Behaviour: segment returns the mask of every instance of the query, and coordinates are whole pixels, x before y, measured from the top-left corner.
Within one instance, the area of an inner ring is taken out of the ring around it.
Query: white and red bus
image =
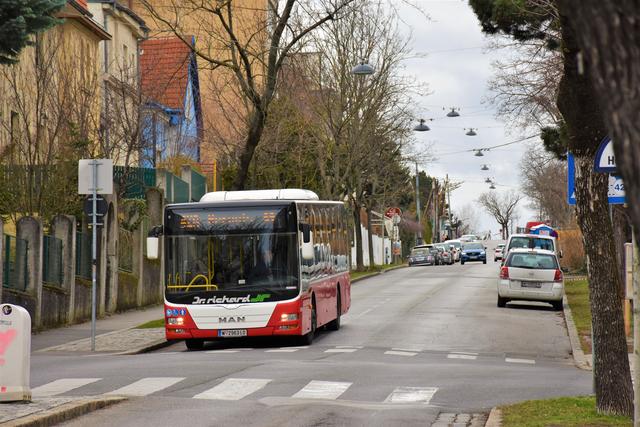
[[[340,329],[340,317],[350,308],[350,243],[346,211],[342,202],[320,201],[315,193],[307,190],[285,189],[208,193],[197,203],[167,205],[164,212],[164,225],[153,229],[148,240],[148,258],[158,257],[158,236],[163,236],[163,276],[165,291],[165,316],[166,336],[167,340],[184,340],[189,350],[201,349],[205,341],[231,337],[276,336],[299,336],[302,343],[311,344],[317,328]]]

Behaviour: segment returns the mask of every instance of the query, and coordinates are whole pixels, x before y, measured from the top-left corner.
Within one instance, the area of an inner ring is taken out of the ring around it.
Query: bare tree
[[[46,220],[59,213],[77,213],[77,159],[93,154],[96,124],[98,120],[99,79],[95,64],[97,51],[83,46],[81,55],[73,55],[61,27],[56,27],[36,37],[34,46],[26,49],[17,65],[0,66],[0,87],[8,111],[0,116],[0,158],[3,169],[0,188],[0,212],[15,218],[25,215],[39,215]]]
[[[501,194],[492,191],[484,193],[479,197],[478,202],[498,223],[502,228],[502,238],[507,239],[509,235],[509,227],[516,210],[518,204],[522,198],[522,195],[512,191]]]
[[[477,208],[470,203],[464,205],[456,215],[459,221],[460,221],[460,225],[458,229],[458,233],[462,235],[477,232],[479,225],[479,221]]]
[[[255,149],[260,143],[271,104],[276,94],[280,71],[286,59],[298,48],[305,37],[326,23],[340,18],[344,11],[354,0],[345,0],[323,4],[313,1],[287,0],[267,0],[265,9],[260,7],[252,8],[241,7],[230,0],[226,0],[209,5],[197,0],[189,0],[158,5],[153,0],[140,0],[153,19],[163,30],[173,32],[195,51],[199,58],[214,69],[225,69],[232,75],[233,82],[242,97],[240,101],[248,107],[248,114],[245,120],[244,140],[239,148],[239,161],[233,186],[236,190],[244,188]],[[200,44],[196,46],[191,44],[189,35],[198,31]]]
[[[553,154],[545,151],[541,146],[531,144],[523,155],[520,164],[520,173],[523,191],[533,202],[532,208],[538,211],[538,220],[543,221],[550,220],[553,226],[563,228],[571,228],[576,226],[574,208],[567,203],[567,188],[566,184],[567,168],[566,162],[559,161]]]

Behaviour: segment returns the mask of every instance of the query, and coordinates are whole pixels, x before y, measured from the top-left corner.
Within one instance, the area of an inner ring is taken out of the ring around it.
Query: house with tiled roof
[[[197,62],[194,52],[184,41],[176,37],[146,39],[141,45],[140,60],[141,84],[142,93],[146,100],[144,111],[142,136],[143,142],[142,165],[152,167],[170,158],[185,157],[199,163],[202,135],[202,114]],[[195,43],[193,36],[189,42]]]

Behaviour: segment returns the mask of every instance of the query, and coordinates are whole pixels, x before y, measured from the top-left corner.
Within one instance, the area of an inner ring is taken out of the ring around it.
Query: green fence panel
[[[124,188],[124,197],[127,198],[144,199],[147,188],[156,186],[156,172],[154,168],[145,168],[118,166],[114,166],[113,174],[114,176],[114,181]]]
[[[119,229],[118,252],[118,266],[119,270],[127,272],[133,272],[133,259],[134,255],[133,244],[133,233],[127,230],[121,228]]]
[[[191,201],[199,201],[202,196],[206,193],[206,177],[202,175],[196,171],[192,169],[191,172]]]
[[[173,181],[174,175],[169,172],[165,172],[166,193],[165,196],[166,200],[170,203],[173,203]]]
[[[84,279],[91,280],[92,278],[92,236],[81,232],[76,232],[76,276]]]
[[[26,241],[9,235],[4,235],[4,240],[3,278],[3,287],[24,291],[26,291],[27,285],[27,255],[28,247]]]
[[[43,282],[57,286],[62,286],[63,282],[63,257],[62,250],[63,244],[62,240],[52,236],[45,235],[43,238]]]
[[[173,203],[186,203],[190,201],[189,187],[188,183],[179,178],[175,176],[173,178]]]

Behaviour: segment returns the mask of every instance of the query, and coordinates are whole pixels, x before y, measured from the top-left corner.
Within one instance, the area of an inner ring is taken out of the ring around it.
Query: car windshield
[[[532,253],[533,254],[525,253],[512,253],[506,263],[506,266],[510,267],[530,269],[557,269],[558,267],[557,260],[553,255]]]
[[[457,241],[453,241],[449,242],[444,242],[450,245],[453,245],[455,248],[460,249],[461,247],[461,243]]]
[[[464,251],[465,250],[480,250],[484,249],[484,246],[480,243],[468,243],[463,246]]]
[[[425,248],[423,249],[413,249],[411,253],[412,256],[423,256],[427,254],[427,249]]]
[[[512,238],[509,244],[509,250],[517,248],[534,249],[539,249],[553,251],[555,250],[554,245],[553,239],[545,238],[534,237],[524,236],[519,236]]]

